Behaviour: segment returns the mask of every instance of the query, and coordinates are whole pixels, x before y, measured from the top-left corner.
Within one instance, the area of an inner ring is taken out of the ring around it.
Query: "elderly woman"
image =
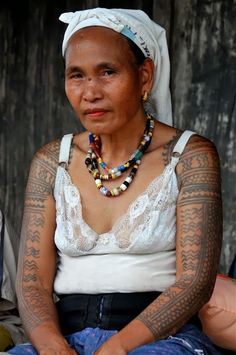
[[[219,161],[215,147],[210,141],[189,131],[182,132],[166,124],[171,124],[171,104],[169,90],[169,61],[164,29],[151,21],[143,11],[116,9],[111,10],[98,8],[63,14],[60,19],[68,24],[63,43],[63,54],[65,58],[65,88],[68,99],[86,131],[80,134],[64,136],[61,142],[51,142],[38,151],[33,160],[28,181],[22,230],[21,249],[17,288],[22,319],[32,345],[24,344],[11,350],[10,354],[82,354],[111,355],[140,354],[218,354],[217,350],[203,332],[196,313],[212,294],[220,253],[222,224]],[[54,292],[59,300],[55,303]]]

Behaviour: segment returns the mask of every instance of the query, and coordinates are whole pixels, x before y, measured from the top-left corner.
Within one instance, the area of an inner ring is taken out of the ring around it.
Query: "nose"
[[[83,92],[83,99],[88,102],[93,102],[102,98],[102,93],[101,88],[99,84],[96,79],[97,78],[87,78],[84,83]]]

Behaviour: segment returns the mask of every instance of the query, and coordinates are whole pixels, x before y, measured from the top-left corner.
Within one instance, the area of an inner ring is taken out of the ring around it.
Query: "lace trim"
[[[55,242],[58,248],[66,254],[73,255],[86,254],[94,248],[99,247],[102,251],[106,250],[110,251],[118,248],[123,252],[144,253],[153,252],[174,247],[175,243],[175,212],[178,193],[177,181],[174,168],[171,164],[168,164],[160,175],[153,179],[147,187],[129,206],[127,212],[120,216],[113,226],[111,230],[100,235],[93,230],[83,219],[81,202],[79,190],[73,183],[69,174],[64,168],[59,166],[57,172],[54,195],[55,195],[57,212],[57,227],[55,235]]]

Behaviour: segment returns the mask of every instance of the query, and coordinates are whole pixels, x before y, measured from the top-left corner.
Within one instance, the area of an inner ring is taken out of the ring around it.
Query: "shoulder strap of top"
[[[189,130],[185,130],[181,135],[173,149],[172,154],[171,161],[171,165],[175,167],[177,164],[179,160],[181,155],[183,152],[188,141],[192,135],[197,134],[194,132]]]
[[[68,134],[64,135],[61,141],[60,149],[59,160],[59,164],[64,163],[67,167],[68,165],[70,153],[70,149],[73,136],[73,134]]]

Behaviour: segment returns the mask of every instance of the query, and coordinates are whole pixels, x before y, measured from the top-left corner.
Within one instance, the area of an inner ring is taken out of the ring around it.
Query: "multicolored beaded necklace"
[[[89,134],[89,148],[86,156],[85,163],[88,170],[93,177],[96,185],[99,190],[104,196],[109,197],[113,197],[118,196],[122,193],[128,188],[137,172],[143,156],[150,144],[152,139],[154,127],[154,119],[147,113],[147,117],[146,126],[143,135],[142,139],[138,147],[127,162],[118,166],[113,168],[109,168],[106,163],[102,160],[101,153],[101,141],[100,137],[95,135],[92,133]],[[121,185],[115,188],[109,189],[104,186],[102,182],[104,180],[113,180],[119,177],[119,176],[130,168],[132,168],[129,174],[125,179]],[[99,172],[99,165],[106,173],[104,174]]]

